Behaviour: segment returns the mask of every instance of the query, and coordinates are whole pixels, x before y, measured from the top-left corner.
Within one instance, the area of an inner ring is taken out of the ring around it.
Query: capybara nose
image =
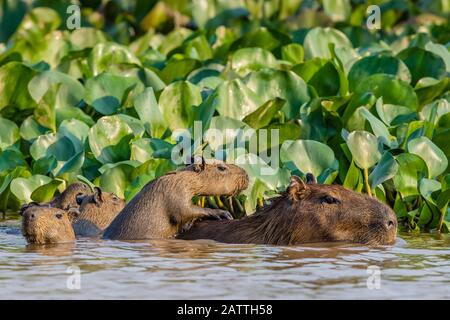
[[[77,205],[78,205],[80,206],[84,198],[83,195],[77,195],[76,197],[76,201]]]

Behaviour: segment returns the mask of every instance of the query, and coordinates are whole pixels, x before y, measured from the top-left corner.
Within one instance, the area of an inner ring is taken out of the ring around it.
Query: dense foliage
[[[67,183],[82,178],[129,200],[145,183],[176,167],[169,159],[175,142],[171,134],[177,128],[192,128],[195,120],[202,121],[202,129],[219,128],[280,129],[281,166],[274,176],[265,176],[257,169],[269,165],[261,160],[256,164],[243,164],[251,176],[251,184],[246,194],[245,207],[250,213],[261,200],[286,186],[290,172],[302,175],[313,172],[321,183],[338,183],[355,190],[371,193],[394,208],[400,220],[411,230],[450,230],[450,177],[448,163],[450,152],[450,79],[450,30],[448,1],[353,1],[252,0],[134,1],[130,0],[92,1],[32,1],[0,0],[0,211],[15,210],[24,202],[47,200]],[[366,25],[368,4],[378,4],[381,12],[381,29],[369,30]],[[72,15],[65,10],[72,2],[81,5],[81,28],[69,31],[67,21]],[[231,155],[222,145],[206,140],[212,153]],[[194,145],[193,150],[198,153],[204,145]],[[243,138],[229,135],[227,141]],[[271,149],[270,142],[258,148]]]

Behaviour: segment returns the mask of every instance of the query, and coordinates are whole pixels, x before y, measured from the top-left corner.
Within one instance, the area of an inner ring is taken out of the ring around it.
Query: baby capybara
[[[74,222],[73,226],[76,236],[96,236],[102,234],[104,230],[113,220],[125,206],[125,201],[114,194],[115,193],[102,192],[100,188],[95,187],[94,194],[83,196],[78,196],[77,201],[80,206],[79,210],[80,213]]]
[[[72,223],[79,213],[78,209],[74,208],[70,208],[69,210],[64,210],[57,208],[45,206],[40,206],[36,205],[28,208],[22,212],[22,233],[28,243],[38,244],[61,243],[75,241],[75,234],[72,225]]]
[[[226,221],[203,221],[195,223],[190,229],[178,235],[177,238],[189,240],[200,239],[210,239],[227,243],[244,243],[282,245],[292,245],[315,242],[346,241],[374,245],[394,244],[396,237],[397,225],[396,214],[387,206],[374,198],[347,189],[338,185],[327,185],[317,184],[312,176],[308,175],[308,183],[306,184],[298,177],[292,175],[290,184],[285,193],[274,199],[270,203],[253,214],[240,220]]]
[[[209,218],[221,218],[232,219],[231,213],[218,209],[205,208],[192,204],[192,198],[196,195],[234,195],[248,187],[248,174],[238,166],[219,161],[206,161],[202,158],[196,163],[189,165],[178,171],[169,173],[148,183],[125,207],[104,232],[104,238],[119,240],[134,240],[158,238],[170,238],[175,236],[183,226],[189,224],[198,219]]]

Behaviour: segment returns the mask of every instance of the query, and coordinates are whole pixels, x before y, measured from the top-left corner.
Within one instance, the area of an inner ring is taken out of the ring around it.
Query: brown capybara
[[[311,174],[307,176],[309,181],[306,185],[300,178],[292,175],[290,184],[285,193],[276,198],[272,202],[251,215],[238,220],[228,221],[203,221],[195,223],[190,229],[178,235],[177,238],[189,240],[200,239],[210,239],[227,243],[244,243],[282,245],[292,245],[315,242],[345,241],[375,245],[393,244],[396,238],[397,224],[396,215],[388,206],[369,196],[352,191],[338,185],[327,185],[317,184]]]
[[[67,210],[46,206],[40,206],[36,205],[28,208],[22,212],[22,233],[29,244],[41,244],[60,243],[71,242],[75,240],[75,234],[72,225],[72,223],[79,213],[78,208],[71,208]]]
[[[80,213],[75,221],[74,220],[73,226],[76,236],[96,236],[101,235],[104,230],[113,220],[125,206],[125,201],[112,193],[102,192],[100,188],[95,187],[94,194],[88,195],[83,197],[79,196],[77,200],[80,207],[79,209]]]
[[[56,196],[50,201],[45,203],[41,203],[33,202],[26,204],[21,207],[20,212],[23,212],[32,206],[44,206],[53,207],[61,209],[66,210],[73,207],[78,207],[77,201],[77,197],[83,196],[87,195],[92,194],[90,187],[83,183],[78,182],[69,185],[62,193]]]
[[[209,217],[218,219],[223,218],[232,219],[231,214],[225,210],[207,208],[203,208],[192,203],[193,195],[234,195],[248,187],[248,176],[244,170],[237,166],[214,160],[208,163],[201,157],[201,163],[194,163],[185,167],[181,170],[167,174],[150,182],[130,201],[104,232],[104,238],[123,240],[132,240],[174,237],[181,227],[196,220]]]

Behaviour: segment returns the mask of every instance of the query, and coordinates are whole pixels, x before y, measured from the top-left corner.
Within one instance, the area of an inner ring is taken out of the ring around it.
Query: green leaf
[[[76,119],[71,119],[69,120],[64,120],[61,124],[58,129],[58,133],[67,137],[72,143],[76,153],[84,151],[84,147],[88,134],[89,130],[89,126],[83,122]]]
[[[389,152],[385,152],[376,166],[369,176],[369,182],[372,189],[375,190],[376,187],[382,183],[394,177],[398,170],[398,165],[393,156]]]
[[[411,82],[411,75],[407,66],[398,58],[382,54],[380,55],[374,55],[365,57],[353,64],[349,72],[348,77],[350,88],[352,90],[356,89],[359,84],[366,78],[372,75],[377,74],[390,74],[403,81],[409,83]]]
[[[52,181],[46,184],[42,185],[37,188],[32,192],[30,197],[33,201],[40,202],[47,202],[51,200],[55,192],[59,186],[63,181],[61,180],[52,180]]]
[[[32,109],[37,105],[32,98],[28,91],[28,82],[36,75],[36,71],[25,65],[19,62],[10,62],[0,67],[0,111],[7,106],[19,109],[19,110]]]
[[[125,96],[133,86],[135,86],[137,82],[137,78],[119,76],[106,73],[102,73],[95,77],[87,80],[86,85],[86,92],[85,101],[96,109],[100,113],[104,115],[110,115],[114,113],[122,106],[122,102]]]
[[[418,181],[427,176],[427,170],[426,163],[418,156],[413,154],[407,153],[403,153],[396,156],[396,160],[399,166],[396,174],[393,179],[396,190],[400,192],[404,198],[405,197],[414,196],[419,194],[418,187]]]
[[[351,48],[352,44],[345,34],[338,30],[337,29],[317,27],[310,30],[307,34],[304,41],[305,57],[308,60],[312,58],[319,57],[327,59],[331,59],[331,54],[329,50],[329,44],[332,43],[337,47],[335,48],[347,47]]]
[[[20,134],[19,129],[15,123],[7,119],[1,118],[0,116],[0,150],[5,149],[10,146],[11,146],[17,142],[20,138]]]
[[[47,176],[39,175],[34,175],[28,178],[16,178],[11,181],[10,189],[13,194],[21,201],[27,203],[31,202],[32,200],[31,196],[34,191],[39,187],[49,183],[53,180]]]
[[[20,135],[23,139],[31,142],[38,137],[49,132],[49,129],[42,126],[38,123],[35,120],[32,116],[30,116],[23,121],[20,127]]]
[[[353,159],[358,167],[362,169],[368,169],[375,165],[381,158],[381,154],[378,148],[378,141],[375,135],[365,131],[353,131],[348,135],[347,140],[347,145],[352,153]]]
[[[281,110],[286,101],[280,98],[274,98],[276,99],[269,100],[256,110],[250,114],[243,118],[243,122],[247,123],[250,126],[255,129],[259,129],[266,126],[270,124],[275,115]]]
[[[335,171],[338,169],[338,165],[332,149],[326,145],[317,141],[309,140],[296,140],[294,141],[285,141],[281,147],[280,156],[283,163],[291,162],[304,174],[311,173],[318,178],[321,183],[321,176],[327,169],[331,169]]]
[[[291,71],[265,69],[250,74],[246,81],[247,86],[256,94],[258,98],[264,102],[278,97],[286,100],[286,105],[282,108],[288,118],[298,118],[300,106],[304,103],[310,100],[307,84],[298,75]]]
[[[113,163],[129,159],[130,155],[130,140],[137,136],[140,136],[144,133],[133,128],[131,123],[126,121],[130,119],[117,115],[101,117],[97,122],[89,131],[88,139],[91,150],[97,160],[102,163]]]
[[[243,48],[235,51],[231,57],[231,65],[232,69],[236,71],[240,76],[244,76],[248,73],[252,71],[257,71],[264,68],[277,68],[278,64],[277,60],[273,54],[270,51],[259,48]]]
[[[427,51],[419,47],[412,47],[404,50],[400,52],[397,56],[399,58],[407,65],[411,73],[412,77],[412,84],[415,85],[421,78],[428,77],[432,77],[436,79],[442,79],[446,74],[446,66],[444,60],[439,56],[429,51]]]
[[[281,55],[282,59],[289,62],[293,64],[298,64],[303,62],[304,58],[304,51],[303,47],[299,44],[295,43],[291,43],[291,44],[286,45],[281,48]]]
[[[162,113],[156,99],[154,92],[152,88],[146,88],[143,92],[136,96],[134,100],[134,107],[140,119],[143,123],[147,133],[153,137],[161,137],[164,133],[166,131],[167,125],[163,118]]]
[[[198,87],[186,81],[177,81],[166,87],[162,92],[159,99],[159,103],[165,122],[167,123],[171,130],[186,128],[192,124],[195,110],[194,110],[202,101],[201,93]]]
[[[413,154],[420,156],[426,163],[428,168],[429,178],[433,178],[436,177],[445,171],[448,165],[448,160],[444,153],[431,141],[425,137],[421,137],[410,140],[408,143],[408,151]]]
[[[111,42],[105,43],[98,43],[92,50],[89,56],[88,61],[89,66],[92,71],[94,76],[96,76],[106,71],[110,71],[112,65],[121,65],[132,64],[140,66],[141,64],[139,59],[133,55],[127,47]]]

